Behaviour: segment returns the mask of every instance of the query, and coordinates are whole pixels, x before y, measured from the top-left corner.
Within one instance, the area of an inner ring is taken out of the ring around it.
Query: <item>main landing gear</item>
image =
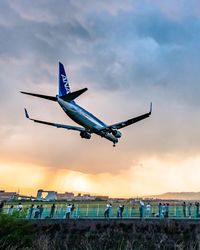
[[[114,142],[113,147],[116,147],[115,143]]]

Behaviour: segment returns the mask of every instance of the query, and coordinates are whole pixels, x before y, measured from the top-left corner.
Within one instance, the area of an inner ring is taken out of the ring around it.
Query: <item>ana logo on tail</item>
[[[68,82],[67,77],[66,75],[61,74],[64,84],[64,86],[67,92],[70,92],[70,90]]]

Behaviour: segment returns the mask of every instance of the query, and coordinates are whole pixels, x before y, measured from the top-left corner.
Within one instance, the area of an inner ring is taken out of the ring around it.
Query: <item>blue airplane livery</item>
[[[30,118],[28,113],[26,109],[25,110],[26,119],[27,118],[37,123],[39,123],[65,129],[77,131],[80,133],[81,138],[90,139],[92,134],[94,133],[102,137],[107,139],[112,142],[114,147],[117,142],[120,137],[121,139],[122,133],[118,130],[144,119],[150,117],[152,110],[152,103],[151,103],[149,112],[139,116],[120,122],[111,125],[107,125],[89,112],[78,105],[74,100],[86,91],[87,91],[87,87],[73,92],[71,92],[68,80],[63,64],[59,62],[59,78],[58,95],[54,96],[50,96],[32,93],[26,92],[21,92],[21,93],[57,102],[68,116],[75,122],[82,126],[75,126],[49,122]]]

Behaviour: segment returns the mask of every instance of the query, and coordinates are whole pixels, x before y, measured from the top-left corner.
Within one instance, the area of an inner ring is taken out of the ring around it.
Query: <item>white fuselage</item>
[[[109,132],[105,133],[101,132],[100,129],[105,128],[107,125],[90,113],[78,105],[73,101],[65,101],[61,98],[58,96],[57,95],[57,100],[59,104],[67,115],[74,121],[85,128],[88,133],[94,133],[111,141],[114,143],[116,143],[119,141],[118,140],[113,134]]]

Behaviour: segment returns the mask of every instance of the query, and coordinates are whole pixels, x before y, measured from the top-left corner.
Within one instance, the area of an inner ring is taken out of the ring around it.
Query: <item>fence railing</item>
[[[159,209],[158,206],[151,206],[150,210],[145,207],[139,207],[125,206],[122,215],[123,218],[154,218],[161,219],[166,217],[176,219],[200,219],[199,208],[195,206],[190,207],[186,207],[178,206],[173,205],[168,207],[167,212],[164,208]],[[49,218],[56,219],[65,219],[66,215],[67,209],[65,205],[56,205],[53,210],[49,205],[45,205],[41,208],[40,206],[36,206],[32,208],[30,207],[23,207],[20,211],[17,206],[13,207],[4,207],[2,211],[3,213],[15,216],[20,218],[35,219],[45,219]],[[105,206],[99,204],[95,205],[87,204],[85,205],[76,205],[75,209],[70,213],[70,217],[75,219],[80,218],[105,218]],[[109,209],[108,218],[117,218],[118,207],[114,206]]]

